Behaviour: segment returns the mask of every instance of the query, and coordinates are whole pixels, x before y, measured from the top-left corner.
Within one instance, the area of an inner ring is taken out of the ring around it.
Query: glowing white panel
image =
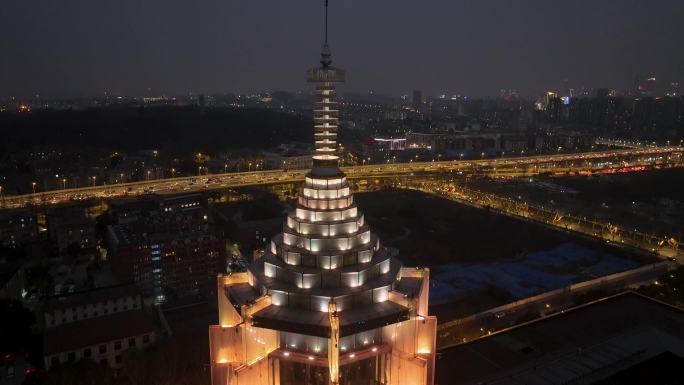
[[[359,274],[356,272],[350,272],[346,273],[342,273],[341,276],[341,281],[343,286],[350,287],[355,287],[359,286]]]
[[[386,285],[386,287],[377,288],[373,290],[373,302],[384,302],[388,300],[389,296],[390,287]]]
[[[323,240],[319,239],[314,239],[310,240],[310,245],[307,249],[312,251],[315,252],[322,250],[324,250],[323,249],[325,245]]]
[[[300,231],[299,228],[299,223],[293,219],[294,218],[288,216],[286,220],[287,222],[287,226],[292,229],[296,231]]]
[[[370,242],[371,236],[370,231],[366,231],[368,232],[365,232],[360,235],[362,244],[365,244]]]
[[[343,295],[345,296],[341,296],[335,297],[336,306],[338,311],[341,311],[352,308],[353,300],[353,299],[351,295]]]
[[[389,273],[390,269],[390,261],[388,260],[384,260],[380,265],[380,273],[383,274]]]
[[[330,258],[330,256],[319,256],[318,259],[318,266],[322,268],[327,270],[331,269]]]
[[[287,293],[280,291],[276,290],[272,290],[271,293],[271,300],[273,305],[278,306],[286,306],[287,304]]]
[[[306,223],[302,223],[299,227],[300,227],[299,231],[300,233],[305,235],[310,234],[314,234],[316,233],[315,229],[316,229],[315,225],[310,224]]]
[[[315,287],[319,285],[319,276],[316,274],[303,274],[302,277],[302,288],[307,289],[309,289]]]
[[[330,299],[329,297],[316,296],[312,296],[311,299],[311,308],[312,310],[316,310],[322,312],[328,312],[329,307]]]
[[[286,245],[296,245],[298,240],[296,236],[292,234],[287,233],[283,233],[283,243]]]
[[[335,246],[337,250],[347,250],[351,248],[351,243],[350,245],[349,239],[345,238],[341,238],[343,239],[338,239],[334,240]]]
[[[370,250],[363,250],[358,253],[358,257],[359,263],[366,263],[370,262],[372,258],[372,254]]]
[[[287,264],[294,265],[300,265],[301,263],[301,256],[299,253],[291,252],[286,252],[285,257],[285,261]]]
[[[334,255],[332,256],[331,257],[330,268],[332,269],[336,269],[342,266],[343,264],[343,257],[340,255]]]
[[[275,278],[276,276],[276,266],[270,263],[266,263],[265,261],[264,266],[264,275],[270,278]]]

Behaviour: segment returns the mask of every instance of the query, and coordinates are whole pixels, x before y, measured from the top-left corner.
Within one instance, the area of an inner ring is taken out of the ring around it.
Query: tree
[[[26,274],[27,278],[26,283],[28,293],[34,293],[38,297],[43,297],[49,294],[51,291],[53,283],[53,279],[49,272],[48,266],[40,265],[26,269]]]

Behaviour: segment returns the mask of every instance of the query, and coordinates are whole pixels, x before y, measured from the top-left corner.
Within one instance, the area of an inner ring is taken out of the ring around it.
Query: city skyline
[[[429,95],[452,93],[477,97],[498,95],[500,89],[518,89],[522,95],[539,95],[548,89],[560,89],[567,78],[569,86],[626,90],[634,86],[636,76],[654,76],[666,83],[680,81],[684,54],[675,49],[684,42],[684,28],[678,22],[684,15],[682,2],[664,0],[651,4],[634,1],[598,4],[582,1],[560,7],[532,0],[519,5],[501,1],[468,4],[434,1],[420,5],[403,1],[363,3],[356,1],[333,3],[331,48],[340,58],[339,64],[355,74],[348,82],[347,91],[406,94],[417,88]],[[122,95],[179,95],[191,93],[252,92],[258,90],[303,89],[296,81],[316,59],[313,54],[320,41],[311,34],[321,28],[315,21],[320,12],[319,1],[282,4],[271,2],[228,4],[211,3],[200,9],[176,2],[136,4],[128,0],[112,5],[98,6],[83,2],[37,7],[24,3],[10,3],[0,18],[2,42],[7,59],[1,63],[0,96],[30,97],[39,94],[47,98],[101,95],[105,92]]]
[[[684,118],[684,96],[681,91],[684,4],[670,0],[649,4],[632,0],[558,2],[489,0],[475,2],[320,0],[292,2],[203,2],[200,7],[171,0],[30,4],[7,4],[0,19],[0,132],[0,383],[10,385],[364,385],[578,384],[669,385],[678,382],[684,363],[684,185]]]

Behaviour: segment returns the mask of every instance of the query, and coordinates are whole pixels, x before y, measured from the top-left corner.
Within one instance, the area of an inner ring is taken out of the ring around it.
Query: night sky
[[[637,74],[655,74],[659,81],[684,81],[684,0],[578,0],[572,1],[522,0],[331,0],[330,41],[334,64],[348,71],[347,90],[396,94],[410,93],[411,89],[422,89],[427,94],[455,93],[473,96],[496,95],[501,88],[515,88],[529,96],[549,89],[561,89],[564,78],[571,87],[608,87],[622,90],[631,86]],[[321,0],[5,0],[0,9],[0,96],[41,94],[46,97],[95,96],[107,91],[114,94],[143,95],[284,90],[306,90],[305,70],[316,65],[322,43],[323,13]]]

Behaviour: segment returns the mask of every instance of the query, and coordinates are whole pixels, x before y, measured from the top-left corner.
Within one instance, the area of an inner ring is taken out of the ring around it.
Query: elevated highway
[[[379,178],[400,176],[407,177],[418,175],[456,173],[496,177],[523,177],[544,174],[576,174],[624,170],[641,167],[684,167],[684,147],[678,146],[662,147],[632,148],[592,152],[489,159],[376,164],[341,168],[350,179]],[[4,196],[0,198],[0,208],[14,208],[52,205],[76,200],[95,199],[109,199],[153,193],[167,194],[172,193],[184,193],[251,186],[294,183],[300,182],[304,178],[306,170],[272,170],[251,172],[216,174],[145,181],[49,191],[17,196]]]

